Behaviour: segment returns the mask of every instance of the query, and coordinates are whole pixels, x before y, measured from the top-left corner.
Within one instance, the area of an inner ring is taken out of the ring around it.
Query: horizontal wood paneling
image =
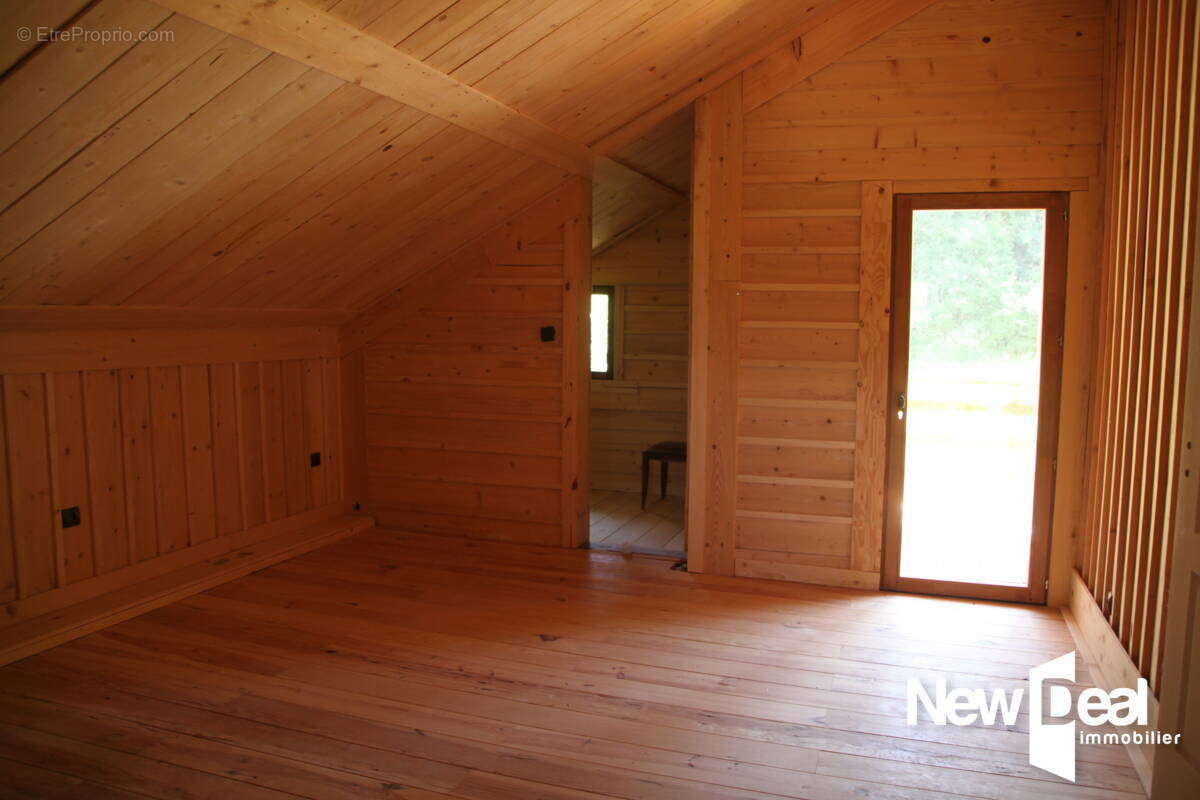
[[[0,592],[9,603],[7,621],[20,620],[93,595],[97,586],[111,592],[138,578],[153,561],[255,528],[262,523],[328,507],[340,497],[341,451],[325,437],[324,407],[338,402],[337,361],[317,354],[305,360],[223,362],[108,368],[101,361],[89,370],[10,372],[0,377],[3,387],[2,437],[7,457],[0,497],[4,497],[0,542],[0,552],[12,552],[12,559],[0,559]],[[264,452],[297,479],[280,485],[281,498],[273,508],[264,508]],[[279,423],[285,404],[293,416],[285,423],[293,443],[284,449],[272,449],[263,432]],[[261,390],[263,375],[308,371],[309,380],[280,383],[277,396]],[[65,527],[60,510],[78,506],[81,524]],[[320,466],[310,466],[310,453],[320,453]]]
[[[682,203],[644,224],[611,247],[593,255],[593,284],[614,287],[614,379],[591,381],[591,417],[592,487],[598,490],[641,492],[642,452],[651,445],[663,441],[685,441],[688,370],[689,203]],[[668,495],[682,496],[685,489],[685,469],[678,467],[668,471]],[[651,487],[660,487],[657,463],[652,466]]]
[[[747,183],[743,211],[743,243],[747,249],[740,294],[738,395],[737,502],[735,573],[795,578],[800,567],[847,570],[851,567],[851,516],[855,470],[854,409],[857,387],[860,223],[857,184],[785,185],[764,190]],[[753,159],[754,130],[747,129],[747,159]],[[792,148],[805,139],[791,135]]]
[[[0,374],[46,370],[66,371],[98,368],[151,367],[265,360],[301,359],[312,356],[330,356],[337,352],[338,329],[334,327],[233,328],[201,331],[144,329],[122,330],[26,329],[0,331]]]
[[[552,201],[545,209],[534,208],[518,216],[464,256],[471,277],[417,300],[414,313],[398,315],[393,325],[364,348],[366,499],[376,519],[399,527],[453,535],[557,545],[562,541],[564,378],[564,212]],[[538,331],[552,325],[559,332],[554,341],[542,342]],[[524,233],[532,227],[542,231],[529,240]]]
[[[1105,5],[1099,0],[1060,0],[1045,4],[1014,0],[938,0],[862,46],[770,97],[762,96],[765,86],[782,86],[782,62],[766,60],[745,74],[745,111],[737,121],[722,120],[720,129],[697,131],[714,148],[712,173],[735,184],[697,187],[741,198],[735,222],[714,211],[704,234],[713,237],[707,258],[727,278],[736,268],[736,464],[710,491],[728,491],[729,472],[737,478],[734,541],[715,543],[714,548],[733,547],[736,574],[860,586],[878,586],[882,547],[883,397],[886,391],[892,190],[931,192],[1016,190],[1042,181],[1041,189],[1085,190],[1098,174],[1103,133],[1102,73]],[[727,346],[718,320],[709,319],[706,332],[710,361]],[[1073,262],[1083,288],[1093,265]],[[712,435],[727,421],[709,416]],[[736,142],[724,137],[735,128],[743,132]],[[736,247],[721,238],[737,230]]]

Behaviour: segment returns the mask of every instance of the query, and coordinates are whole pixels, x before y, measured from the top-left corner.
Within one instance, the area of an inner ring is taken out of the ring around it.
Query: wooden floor
[[[0,797],[49,798],[473,798],[515,800],[614,797],[652,800],[876,798],[885,800],[1135,798],[1142,793],[1120,747],[1081,747],[1078,785],[1058,781],[1028,765],[1023,721],[1012,730],[905,725],[903,701],[906,678],[947,676],[952,685],[1019,686],[1029,667],[1074,648],[1061,618],[1051,610],[692,575],[670,570],[665,560],[592,551],[525,547],[372,530],[0,669]]]
[[[648,497],[645,509],[641,508],[641,494],[617,491],[593,491],[590,495],[590,517],[589,546],[593,549],[609,550],[683,558],[685,549],[683,498],[671,496],[661,499],[653,494]]]

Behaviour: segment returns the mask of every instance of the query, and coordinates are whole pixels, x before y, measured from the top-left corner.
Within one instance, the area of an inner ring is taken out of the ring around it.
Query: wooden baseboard
[[[762,553],[756,558],[749,557],[746,551],[737,551],[734,572],[736,576],[807,583],[827,586],[873,590],[880,589],[880,573],[863,571],[844,568],[797,563],[789,559],[795,557],[780,553]]]
[[[279,562],[302,554],[373,526],[373,519],[347,516],[328,519],[244,546],[237,546],[175,570],[154,576],[64,608],[9,625],[0,631],[0,666],[130,618]]]
[[[1072,570],[1070,605],[1060,608],[1078,649],[1092,673],[1093,680],[1099,688],[1109,691],[1122,687],[1131,688],[1135,687],[1140,674],[1087,587],[1078,571]],[[1153,772],[1154,745],[1138,745],[1132,744],[1125,745],[1135,769],[1148,794]],[[1149,729],[1157,729],[1158,711],[1158,700],[1151,694],[1149,708]]]

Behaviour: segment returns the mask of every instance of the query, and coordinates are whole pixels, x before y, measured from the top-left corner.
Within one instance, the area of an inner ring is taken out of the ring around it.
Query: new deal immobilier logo
[[[1119,688],[1109,692],[1096,688],[1084,689],[1073,704],[1070,689],[1061,685],[1049,685],[1049,709],[1044,707],[1043,685],[1050,680],[1075,682],[1075,655],[1073,651],[1031,669],[1029,673],[1029,764],[1073,782],[1075,778],[1076,721],[1049,723],[1045,718],[1062,720],[1074,711],[1084,725],[1092,727],[1108,724],[1117,727],[1148,725],[1149,691],[1147,681],[1139,678],[1136,688]],[[918,712],[922,706],[931,721],[939,725],[967,726],[979,721],[991,727],[998,719],[1008,726],[1015,726],[1022,704],[1024,689],[1018,688],[1009,693],[995,688],[989,696],[982,688],[959,688],[948,690],[945,678],[936,679],[932,696],[916,677],[907,682],[907,724],[918,725]],[[1077,738],[1080,744],[1178,744],[1180,735],[1151,730],[1116,733],[1081,732]]]

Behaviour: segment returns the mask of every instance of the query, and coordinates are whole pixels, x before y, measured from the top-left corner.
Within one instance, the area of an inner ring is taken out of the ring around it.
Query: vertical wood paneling
[[[1160,258],[1165,264],[1168,297],[1163,322],[1165,337],[1164,362],[1172,367],[1179,382],[1178,391],[1160,393],[1162,423],[1158,429],[1155,496],[1155,518],[1163,531],[1162,558],[1152,553],[1147,581],[1147,596],[1155,599],[1144,608],[1148,622],[1142,629],[1141,659],[1155,671],[1155,684],[1161,686],[1166,634],[1167,582],[1171,576],[1172,530],[1189,528],[1177,515],[1178,482],[1189,476],[1182,459],[1192,443],[1183,441],[1189,430],[1188,412],[1183,404],[1185,380],[1195,385],[1195,376],[1188,374],[1188,364],[1196,341],[1194,299],[1200,253],[1200,60],[1200,5],[1175,1],[1167,27],[1168,101],[1163,147],[1168,152],[1163,195],[1166,224],[1160,226]]]
[[[208,365],[188,365],[181,367],[181,395],[185,458],[189,542],[194,545],[216,537],[216,505],[214,479],[212,414]]]
[[[341,498],[340,476],[307,476],[309,450],[337,448],[340,437],[340,390],[334,360],[320,356],[265,363],[192,363],[135,368],[5,374],[0,381],[0,603],[17,602],[9,611],[10,620],[40,614],[122,586],[123,572],[133,582],[154,571],[154,558],[208,544],[202,552],[213,552],[216,537],[241,533],[267,522],[263,454],[265,417],[273,420],[275,453],[272,479],[278,490],[273,511],[280,517],[310,510],[309,491],[324,508]],[[263,370],[270,376],[270,415],[265,414],[260,381]],[[81,524],[63,527],[61,509],[78,506]],[[341,455],[327,462],[335,470]]]
[[[4,391],[13,531],[16,545],[17,578],[20,596],[25,597],[55,588],[56,583],[56,553],[51,490],[50,462],[45,379],[40,373],[4,376]]]
[[[327,418],[325,410],[324,379],[321,359],[306,359],[303,363],[303,395],[304,441],[303,454],[307,468],[307,485],[309,501],[313,507],[324,505],[326,501],[327,472],[330,468],[328,449],[326,445],[326,430]],[[308,466],[308,456],[312,453],[320,453],[322,463],[315,467]]]
[[[180,372],[180,367],[153,367],[149,369],[151,423],[153,428],[154,478],[154,494],[158,528],[158,550],[161,555],[189,546],[187,483],[184,450]]]
[[[560,494],[562,509],[562,546],[579,547],[588,540],[588,508],[590,457],[588,452],[589,420],[589,357],[590,327],[587,323],[590,311],[591,282],[591,209],[592,187],[590,181],[575,179],[568,183],[563,240],[563,276],[562,417],[561,473]]]
[[[341,426],[343,399],[340,392],[339,359],[324,358],[321,365],[322,379],[325,437],[325,448],[323,462],[326,481],[325,496],[328,501],[342,496],[341,488],[344,463],[343,438]]]
[[[892,255],[893,192],[891,181],[866,181],[862,186],[859,300],[858,379],[856,402],[855,466],[852,528],[851,569],[880,572],[884,523],[885,469],[885,450],[888,411],[890,407],[888,367]]]
[[[286,499],[285,506],[287,515],[297,514],[308,508],[308,453],[305,449],[306,431],[305,423],[304,366],[301,360],[289,360],[282,363],[281,372],[281,396],[284,445],[283,449]]]
[[[268,361],[261,364],[261,392],[260,396],[262,425],[262,454],[267,522],[287,516],[287,467],[285,453],[284,429],[283,375],[281,362]]]
[[[1156,462],[1158,458],[1158,432],[1161,427],[1161,398],[1170,375],[1161,370],[1155,355],[1163,350],[1163,318],[1168,314],[1164,306],[1168,301],[1167,265],[1160,249],[1164,226],[1163,213],[1164,167],[1166,140],[1165,131],[1167,107],[1166,66],[1166,29],[1175,0],[1158,3],[1155,9],[1153,44],[1147,48],[1151,61],[1148,65],[1151,83],[1149,113],[1151,122],[1147,145],[1146,212],[1145,223],[1147,231],[1141,257],[1145,266],[1143,311],[1139,320],[1139,368],[1136,388],[1137,400],[1134,461],[1135,479],[1132,493],[1138,500],[1131,508],[1125,527],[1141,531],[1129,556],[1130,567],[1121,594],[1121,627],[1129,630],[1138,619],[1138,633],[1131,638],[1130,651],[1135,661],[1140,660],[1146,608],[1153,600],[1148,583],[1151,570],[1153,536],[1145,533],[1154,529]]]
[[[693,161],[693,227],[690,378],[689,446],[699,457],[689,459],[687,518],[689,569],[716,574],[733,575],[737,495],[738,283],[742,277],[742,107],[740,75],[696,101]]]
[[[120,392],[127,512],[126,516],[130,532],[130,563],[136,563],[154,557],[159,553],[154,477],[153,433],[151,426],[149,391],[149,373],[147,369],[123,369],[120,373],[121,384]]]
[[[702,451],[706,462],[706,482],[701,488],[708,498],[705,570],[716,574],[731,575],[735,568],[735,534],[738,499],[737,469],[738,374],[737,365],[739,308],[736,283],[729,281],[711,282],[707,294],[709,324],[706,338],[709,352],[707,382],[709,425],[708,449]]]
[[[96,574],[104,574],[129,564],[130,553],[129,530],[126,519],[126,484],[122,440],[119,374],[114,370],[90,370],[83,373],[83,381],[89,485]]]
[[[51,461],[53,471],[54,505],[56,509],[75,507],[80,508],[80,524],[63,528],[61,514],[55,515],[58,539],[62,544],[61,560],[64,584],[74,583],[92,576],[95,572],[92,527],[93,518],[89,495],[82,375],[78,372],[51,373],[46,377],[52,387],[53,404],[50,410],[53,416]]]
[[[1197,5],[1181,0],[1114,3],[1110,17],[1114,46],[1110,70],[1104,252],[1101,289],[1106,313],[1100,314],[1095,367],[1096,385],[1088,435],[1088,496],[1076,562],[1087,586],[1140,671],[1157,687],[1159,680],[1165,564],[1172,531],[1182,424],[1180,404],[1188,313],[1186,297],[1197,233],[1197,166],[1200,156],[1197,128]]]
[[[365,396],[366,384],[363,348],[337,359],[337,379],[341,396],[339,428],[341,433],[343,461],[341,470],[342,478],[342,496],[348,512],[358,512],[367,510],[367,449]]]
[[[7,436],[0,436],[0,602],[7,602],[16,599],[18,590],[17,583],[17,568],[15,554],[16,544],[14,534],[12,508],[10,493]],[[0,390],[0,420],[6,420],[4,392]]]
[[[244,520],[247,528],[266,522],[266,490],[265,467],[263,456],[263,421],[261,401],[261,385],[262,371],[260,361],[237,364],[240,467],[241,467]]]
[[[242,492],[243,476],[238,431],[238,404],[236,366],[231,363],[212,364],[210,370],[211,392],[211,422],[213,442],[212,453],[213,457],[215,517],[217,535],[225,535],[242,529],[245,525],[243,517]]]

